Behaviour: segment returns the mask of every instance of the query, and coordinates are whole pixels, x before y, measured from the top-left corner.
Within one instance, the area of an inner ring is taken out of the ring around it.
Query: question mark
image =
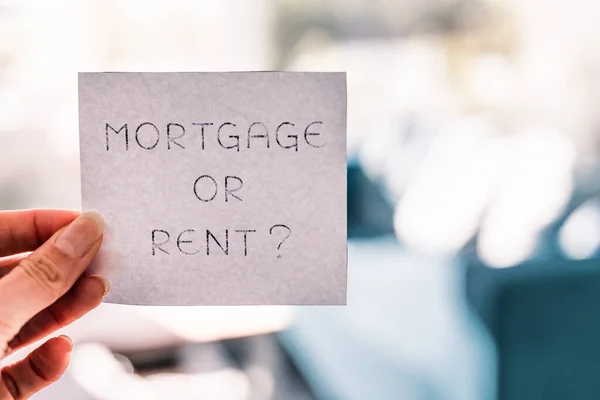
[[[272,226],[269,231],[270,234],[273,234],[273,230],[276,228],[285,228],[283,229],[287,230],[287,234],[281,241],[278,245],[277,248],[279,250],[284,242],[289,238],[291,234],[291,230],[288,226],[280,224],[278,224],[273,226]],[[281,258],[282,256],[280,253],[277,257],[277,258]]]

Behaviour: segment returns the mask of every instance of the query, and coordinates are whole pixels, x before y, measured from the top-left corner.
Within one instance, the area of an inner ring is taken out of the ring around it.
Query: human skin
[[[43,338],[76,320],[99,305],[109,289],[108,282],[103,277],[86,275],[85,271],[101,246],[104,226],[101,215],[94,212],[82,214],[76,211],[60,210],[23,210],[19,211],[0,211],[0,360],[9,354]],[[68,365],[73,344],[67,336],[60,336],[50,339],[29,354],[25,359],[0,370],[0,400],[26,399],[57,380],[62,376]]]

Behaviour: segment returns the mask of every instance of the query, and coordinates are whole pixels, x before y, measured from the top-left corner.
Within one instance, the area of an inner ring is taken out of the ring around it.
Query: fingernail
[[[69,353],[71,353],[74,345],[72,340],[69,336],[65,335],[60,335],[59,337],[64,339],[68,341],[70,344],[70,348]]]
[[[17,335],[10,341],[9,341],[7,346],[8,352],[12,352],[13,349],[19,347],[21,343],[21,341],[19,337],[19,335]]]
[[[81,258],[89,251],[103,233],[104,227],[104,221],[100,214],[96,212],[88,212],[81,215],[66,228],[55,241],[54,246],[63,253],[71,258]]]
[[[102,276],[98,275],[90,275],[90,278],[93,278],[99,281],[103,286],[103,297],[105,297],[109,291],[110,289],[110,284],[108,280]]]

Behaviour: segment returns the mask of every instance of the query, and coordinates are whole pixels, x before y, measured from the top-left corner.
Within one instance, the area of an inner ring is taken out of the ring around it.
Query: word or
[[[216,180],[209,175],[203,175],[195,180],[193,189],[196,197],[203,202],[209,202],[215,199],[218,193],[218,185]],[[224,180],[224,196],[225,202],[228,202],[230,196],[240,201],[244,201],[237,195],[232,193],[240,190],[243,186],[243,182],[241,178],[236,176],[231,176],[227,175]],[[229,181],[237,181],[236,187],[230,187],[234,184]],[[208,184],[208,189],[206,186]]]
[[[269,130],[266,124],[259,122],[252,122],[248,128],[242,128],[232,122],[225,122],[218,124],[211,122],[194,122],[186,127],[179,123],[168,123],[161,131],[157,125],[151,122],[143,122],[130,130],[129,124],[125,123],[117,129],[109,123],[105,123],[106,151],[112,151],[115,146],[129,150],[132,136],[138,147],[144,150],[153,150],[159,147],[160,142],[168,150],[175,148],[186,149],[188,145],[185,141],[186,133],[200,134],[201,150],[206,148],[207,137],[216,138],[217,148],[239,152],[241,148],[249,149],[261,147],[269,149],[275,147],[288,150],[299,151],[300,143],[305,142],[308,147],[317,148],[324,147],[326,143],[315,138],[321,134],[316,131],[318,125],[324,124],[322,121],[312,121],[303,129],[297,130],[296,124],[289,122],[283,122]]]

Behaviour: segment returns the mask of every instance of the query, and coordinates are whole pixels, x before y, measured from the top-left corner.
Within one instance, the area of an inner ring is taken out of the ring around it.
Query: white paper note
[[[107,302],[148,305],[192,305],[345,304],[347,261],[346,224],[346,81],[344,73],[231,72],[226,73],[79,73],[79,89],[82,201],[84,211],[97,210],[104,216],[107,225],[103,245],[91,268],[91,272],[105,275],[112,285]]]

